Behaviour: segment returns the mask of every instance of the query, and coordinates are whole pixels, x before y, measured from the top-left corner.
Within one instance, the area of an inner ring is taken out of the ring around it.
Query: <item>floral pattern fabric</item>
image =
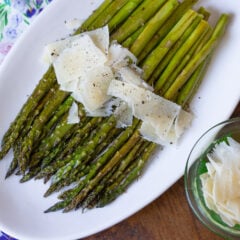
[[[19,36],[24,32],[29,25],[36,17],[52,0],[0,0],[0,65],[5,57],[12,47],[16,41]],[[0,240],[15,240],[15,239],[0,231]]]
[[[0,65],[7,53],[8,53],[18,37],[21,35],[28,26],[34,19],[52,0],[0,0]]]

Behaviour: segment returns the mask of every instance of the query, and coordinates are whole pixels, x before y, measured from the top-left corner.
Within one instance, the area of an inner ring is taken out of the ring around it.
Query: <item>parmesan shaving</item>
[[[240,224],[240,160],[240,144],[233,139],[229,137],[228,139],[228,143],[222,142],[216,145],[212,152],[207,155],[209,161],[206,165],[208,171],[200,176],[202,185],[202,189],[206,204],[208,208],[218,213],[223,221],[230,226],[234,226],[236,224]]]
[[[108,88],[111,81],[114,77],[110,67],[106,66],[96,67],[93,71],[89,72],[85,79],[80,83],[79,87],[79,91],[76,93],[82,95],[77,99],[81,99],[81,101],[84,105],[87,111],[90,112],[94,111],[102,107],[105,102],[111,98],[107,94]]]
[[[113,114],[114,114],[117,120],[117,124],[116,127],[118,128],[122,128],[133,125],[132,124],[133,118],[133,114],[132,110],[128,105],[126,102],[122,101],[119,99],[114,99],[119,103],[115,104],[116,109],[114,111],[113,109]]]
[[[67,123],[70,124],[75,124],[80,122],[80,119],[78,113],[78,104],[77,106],[76,102],[73,102],[72,106],[70,107],[69,114],[67,119]]]
[[[109,43],[109,31],[108,26],[104,26],[103,28],[99,28],[95,30],[87,32],[84,33],[88,35],[89,35],[97,47],[102,50],[102,52],[108,55]]]
[[[111,96],[117,97],[125,101],[132,109],[133,115],[137,118],[143,121],[142,125],[140,129],[140,133],[147,139],[156,142],[156,143],[166,145],[177,141],[178,138],[182,133],[184,129],[189,123],[191,120],[191,115],[183,111],[180,106],[174,103],[159,96],[148,90],[131,83],[124,82],[117,80],[112,80],[109,87],[108,92]],[[184,116],[187,120],[183,121],[182,119]]]
[[[54,67],[57,79],[60,84],[71,81],[75,81],[79,82],[85,79],[88,73],[94,69],[99,66],[103,66],[107,59],[105,54],[98,48],[96,46],[88,35],[86,34],[74,41],[72,43],[71,47],[64,49],[59,56],[54,62]]]
[[[79,37],[79,35],[75,35],[77,36],[70,37],[63,40],[60,40],[49,44],[45,46],[44,50],[44,54],[43,58],[44,58],[46,63],[50,64],[54,62],[55,59],[57,59],[63,50],[68,48],[71,47],[73,41],[77,40]]]
[[[125,82],[134,84],[134,85],[142,87],[150,90],[153,91],[153,88],[149,85],[141,78],[138,70],[128,67],[130,66],[127,66],[120,68],[117,73],[117,77],[121,79],[121,80]]]
[[[66,49],[71,48],[74,42],[79,39],[86,35],[91,38],[96,47],[100,49],[104,54],[108,54],[109,42],[109,31],[107,26],[91,31],[86,32],[66,38],[62,40],[56,41],[45,46],[43,57],[44,62],[48,63],[49,64],[53,63],[59,56],[65,48]]]
[[[116,42],[113,42],[110,46],[109,51],[108,62],[107,64],[112,67],[115,72],[122,68],[123,67],[127,66],[131,63],[136,64],[137,60],[135,56],[126,48],[122,47],[121,45]]]

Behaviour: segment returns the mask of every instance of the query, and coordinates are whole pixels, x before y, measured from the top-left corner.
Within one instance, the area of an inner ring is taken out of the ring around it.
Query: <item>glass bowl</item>
[[[186,194],[188,202],[191,208],[198,219],[209,229],[218,235],[224,238],[229,239],[240,239],[240,225],[235,225],[234,227],[230,227],[222,221],[218,214],[211,210],[206,206],[201,188],[201,181],[199,176],[206,168],[204,163],[201,157],[205,156],[211,147],[214,141],[225,136],[230,134],[232,138],[240,143],[240,117],[236,118],[233,118],[226,121],[220,123],[214,126],[204,133],[194,145],[188,157],[185,169],[184,179],[185,189]]]

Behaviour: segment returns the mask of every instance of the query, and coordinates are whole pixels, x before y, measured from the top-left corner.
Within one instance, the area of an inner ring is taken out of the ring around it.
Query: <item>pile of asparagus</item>
[[[56,191],[62,191],[59,196],[60,201],[50,208],[46,212],[54,211],[62,209],[67,212],[73,209],[84,208],[102,207],[116,199],[140,175],[156,149],[157,145],[142,138],[139,133],[140,120],[134,119],[132,126],[122,129],[116,128],[116,120],[114,116],[106,117],[90,117],[85,114],[83,105],[78,104],[81,121],[77,124],[67,124],[68,112],[74,100],[68,92],[60,91],[52,65],[39,82],[35,89],[3,137],[0,155],[1,160],[12,147],[14,156],[6,175],[7,178],[12,174],[22,175],[20,182],[24,182],[30,179],[44,179],[44,182],[51,181],[51,185],[44,195],[47,196]],[[203,74],[214,48],[224,32],[228,19],[228,15],[222,14],[213,29],[208,22],[209,13],[202,7],[197,10],[191,9],[197,0],[185,0],[181,2],[174,0],[105,0],[80,27],[75,34],[109,25],[112,40],[116,40],[131,51],[138,59],[138,65],[144,70],[143,75],[144,80],[153,86],[156,93],[181,105],[186,108],[201,81]]]

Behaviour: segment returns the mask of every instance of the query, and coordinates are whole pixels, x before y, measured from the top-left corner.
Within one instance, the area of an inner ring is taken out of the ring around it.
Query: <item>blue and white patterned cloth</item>
[[[17,239],[13,238],[2,232],[0,232],[0,240],[15,240]]]
[[[4,58],[10,50],[16,40],[21,34],[36,17],[52,0],[0,0],[0,64]]]
[[[0,64],[4,59],[7,54],[16,41],[17,39],[37,16],[52,0],[0,0]],[[0,240],[13,240],[15,239],[4,233],[0,231]]]

